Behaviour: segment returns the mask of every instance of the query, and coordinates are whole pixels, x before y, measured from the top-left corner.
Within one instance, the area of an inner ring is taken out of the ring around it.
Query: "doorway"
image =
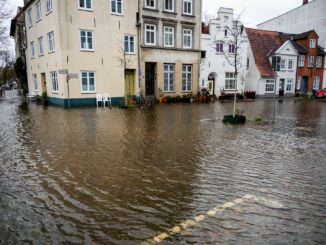
[[[135,94],[135,70],[131,69],[126,69],[125,74],[125,94],[127,98],[127,103],[130,104],[134,98]]]
[[[301,88],[301,90],[302,94],[306,94],[308,89],[308,77],[302,77]]]
[[[279,96],[284,96],[285,81],[285,79],[280,79],[279,84]]]
[[[211,73],[208,77],[208,90],[210,94],[211,95],[215,96],[216,80],[216,75],[215,73]]]
[[[152,63],[146,62],[145,65],[145,96],[154,96],[155,94],[155,89],[156,71],[156,63]]]
[[[42,89],[42,93],[47,92],[46,76],[46,74],[45,73],[41,73],[41,81]]]

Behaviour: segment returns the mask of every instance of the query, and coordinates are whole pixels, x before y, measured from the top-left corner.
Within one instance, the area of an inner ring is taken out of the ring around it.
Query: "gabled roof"
[[[268,57],[275,52],[278,48],[282,46],[282,42],[279,37],[279,33],[274,31],[258,30],[256,29],[246,28],[246,31],[248,38],[253,54],[257,68],[263,77],[274,77],[275,73],[272,69],[271,63]]]
[[[307,48],[300,44],[296,42],[291,40],[291,42],[294,47],[298,52],[300,54],[306,54],[307,52]]]

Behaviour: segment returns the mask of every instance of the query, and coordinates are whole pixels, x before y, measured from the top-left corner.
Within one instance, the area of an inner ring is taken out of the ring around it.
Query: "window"
[[[27,12],[28,26],[29,27],[31,27],[33,25],[32,12],[32,8],[30,8]]]
[[[304,67],[305,65],[305,55],[299,55],[299,59],[298,66],[300,67]]]
[[[92,0],[78,0],[79,2],[79,9],[90,10],[92,10]]]
[[[315,76],[313,80],[313,90],[319,90],[320,88],[320,77],[319,76]]]
[[[280,64],[280,69],[281,71],[285,71],[286,69],[286,60],[285,59],[281,59]]]
[[[50,13],[52,10],[52,0],[46,0],[46,13]]]
[[[81,73],[82,85],[82,89],[81,87],[82,92],[87,93],[94,93],[96,91],[95,86],[95,72],[87,71],[82,71]]]
[[[125,35],[124,40],[124,49],[125,53],[134,53],[135,51],[135,37],[130,35]]]
[[[235,45],[233,44],[229,44],[229,52],[230,54],[234,54],[235,52]]]
[[[183,32],[183,48],[192,48],[192,30],[188,29],[184,29]]]
[[[310,39],[310,43],[309,47],[311,48],[315,48],[316,46],[316,40],[314,39]]]
[[[316,67],[319,68],[322,66],[322,56],[317,56],[316,63]]]
[[[308,67],[314,67],[314,56],[309,56],[308,63]]]
[[[55,50],[55,42],[54,37],[54,33],[53,31],[47,34],[48,38],[48,49],[49,53],[52,52],[56,51]]]
[[[218,42],[216,45],[216,52],[219,53],[223,53],[223,43],[222,42]]]
[[[145,44],[148,45],[156,45],[156,25],[154,25],[146,24],[145,27]]]
[[[111,0],[111,13],[121,15],[123,14],[123,0]]]
[[[187,92],[191,91],[192,79],[192,65],[183,65],[182,68],[182,90],[183,92]]]
[[[250,61],[248,57],[247,59],[246,68],[249,69]]]
[[[174,47],[174,28],[172,27],[164,27],[164,46],[169,47]]]
[[[38,91],[38,84],[37,75],[35,74],[32,75],[34,86],[34,91]]]
[[[192,1],[194,0],[183,0],[183,13],[188,15],[192,15],[193,10],[192,9]]]
[[[226,72],[225,77],[225,89],[228,90],[235,90],[236,88],[235,74],[231,72]]]
[[[289,71],[293,71],[293,59],[289,59],[288,62],[288,69]]]
[[[164,9],[165,11],[174,12],[174,0],[164,0]]]
[[[174,64],[164,64],[164,92],[173,92],[174,90]]]
[[[93,50],[93,33],[92,31],[84,30],[80,30],[80,45],[81,50]]]
[[[274,92],[274,88],[275,84],[274,80],[266,80],[265,91],[266,92]]]
[[[52,90],[53,92],[57,92],[58,90],[58,82],[57,73],[55,70],[54,72],[50,72],[50,74],[52,85]]]
[[[145,6],[146,8],[150,8],[155,9],[156,8],[156,4],[155,1],[157,0],[145,0]]]
[[[292,92],[292,88],[293,80],[291,79],[287,79],[286,88],[286,92]]]
[[[35,56],[35,45],[33,40],[31,43],[30,41],[31,54],[31,58],[34,58]]]
[[[228,31],[229,30],[225,29],[224,34],[225,37],[229,36],[228,35]]]
[[[36,7],[36,21],[39,21],[41,19],[42,15],[41,1],[39,1],[41,0],[37,1],[35,5]]]
[[[301,81],[302,77],[300,76],[298,76],[297,79],[296,86],[296,90],[300,90],[301,86]]]
[[[44,46],[43,37],[39,37],[38,39],[39,49],[39,56],[45,55],[44,54]]]

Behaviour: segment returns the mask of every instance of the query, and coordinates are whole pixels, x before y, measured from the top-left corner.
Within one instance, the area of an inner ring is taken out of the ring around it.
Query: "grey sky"
[[[213,16],[215,16],[217,12],[220,7],[226,7],[233,8],[236,14],[243,12],[241,19],[247,27],[255,27],[259,23],[269,19],[277,16],[301,5],[302,5],[303,0],[203,0],[203,12]],[[14,8],[18,8],[16,7],[23,4],[23,0],[11,0],[12,4]],[[134,0],[126,0],[129,1],[136,1]]]

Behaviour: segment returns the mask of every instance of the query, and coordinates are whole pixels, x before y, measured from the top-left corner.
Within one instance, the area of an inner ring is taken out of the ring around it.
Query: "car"
[[[318,98],[326,98],[326,89],[322,89],[324,90],[320,90],[315,93],[315,97]]]

